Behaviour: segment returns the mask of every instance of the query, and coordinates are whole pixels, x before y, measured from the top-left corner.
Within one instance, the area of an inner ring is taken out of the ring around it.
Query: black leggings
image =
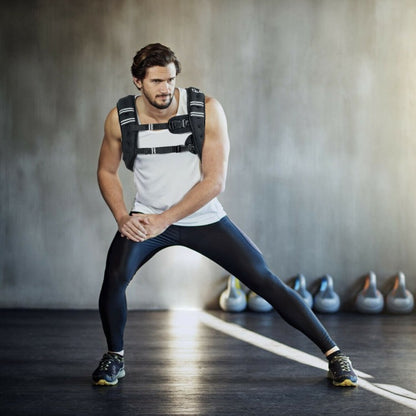
[[[336,345],[318,319],[298,294],[284,283],[269,270],[260,251],[256,247],[231,221],[227,216],[219,221],[209,225],[193,227],[170,226],[161,234],[154,238],[139,243],[131,241],[117,233],[110,247],[107,259],[104,279],[100,295],[99,306],[104,332],[106,336],[109,351],[123,351],[123,334],[127,317],[126,288],[138,269],[158,252],[164,248],[176,245],[182,245],[198,252],[212,260],[225,269],[252,290],[271,304],[274,308],[288,323],[302,332],[308,337],[325,353]]]

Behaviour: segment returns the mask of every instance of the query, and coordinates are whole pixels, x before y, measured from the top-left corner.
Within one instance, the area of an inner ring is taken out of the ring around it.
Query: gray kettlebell
[[[359,292],[356,298],[355,305],[357,310],[362,313],[371,314],[375,314],[380,313],[383,309],[384,305],[384,301],[383,296],[377,288],[376,274],[371,271],[366,277],[363,289]]]
[[[248,299],[247,304],[249,309],[256,312],[268,312],[272,310],[273,306],[264,299],[251,290],[248,295]]]
[[[309,307],[312,308],[313,304],[313,298],[311,293],[307,291],[306,286],[306,280],[304,275],[302,274],[298,274],[295,280],[293,289],[298,293]]]
[[[340,307],[340,299],[338,295],[334,290],[333,285],[333,280],[331,276],[327,274],[321,278],[321,282],[319,290],[314,298],[314,308],[317,312],[326,313],[334,313],[338,311]]]
[[[240,286],[240,283],[234,276],[230,275],[228,279],[227,287],[221,294],[219,300],[219,304],[222,310],[228,312],[240,312],[244,310],[247,305],[247,301],[246,296]]]
[[[412,312],[414,305],[414,298],[411,292],[406,289],[405,276],[403,272],[399,272],[395,278],[395,282],[393,288],[389,293],[386,298],[386,306],[388,311],[392,313],[401,314],[406,314]]]

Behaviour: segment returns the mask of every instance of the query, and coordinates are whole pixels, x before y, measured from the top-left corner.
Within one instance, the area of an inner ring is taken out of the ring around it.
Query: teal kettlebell
[[[306,286],[306,279],[304,275],[302,274],[298,274],[295,280],[293,289],[300,295],[307,305],[311,308],[313,307],[313,298],[311,293],[307,291]]]
[[[414,298],[411,292],[408,290],[406,288],[405,276],[403,272],[399,272],[395,278],[395,282],[393,288],[389,293],[386,298],[386,306],[388,311],[392,313],[401,314],[406,314],[412,312],[414,305]]]
[[[355,305],[357,310],[362,313],[372,314],[376,314],[382,312],[384,305],[384,301],[383,296],[377,288],[377,282],[375,273],[371,271],[366,277],[363,289],[359,292],[356,298]]]
[[[338,311],[340,307],[340,299],[338,295],[334,290],[333,285],[333,278],[328,274],[321,278],[321,282],[319,290],[314,298],[314,307],[315,311],[323,313],[334,313]]]

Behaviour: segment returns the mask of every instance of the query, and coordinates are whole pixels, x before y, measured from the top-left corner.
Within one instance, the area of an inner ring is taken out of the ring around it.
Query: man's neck
[[[154,106],[147,100],[145,96],[139,96],[137,100],[137,108],[139,115],[140,120],[142,124],[160,123],[167,122],[169,119],[177,114],[179,102],[179,92],[178,88],[175,88],[174,95],[173,99],[169,106],[165,109],[159,109]]]

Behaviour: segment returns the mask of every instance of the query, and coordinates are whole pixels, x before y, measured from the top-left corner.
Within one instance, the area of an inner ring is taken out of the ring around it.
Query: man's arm
[[[98,183],[103,197],[110,209],[118,225],[119,230],[123,236],[135,241],[143,241],[147,236],[146,231],[141,223],[140,217],[134,217],[130,216],[125,205],[122,186],[117,172],[120,164],[122,152],[121,139],[121,131],[118,119],[117,109],[115,107],[109,114],[106,119],[104,129],[104,136],[101,148],[98,165],[97,174]]]
[[[229,141],[226,117],[223,109],[221,105],[216,99],[206,97],[206,118],[205,137],[202,158],[202,180],[198,183],[176,204],[161,214],[153,215],[146,215],[146,228],[150,238],[159,234],[165,230],[171,224],[191,214],[201,208],[225,189],[226,178],[228,166],[229,145]]]

